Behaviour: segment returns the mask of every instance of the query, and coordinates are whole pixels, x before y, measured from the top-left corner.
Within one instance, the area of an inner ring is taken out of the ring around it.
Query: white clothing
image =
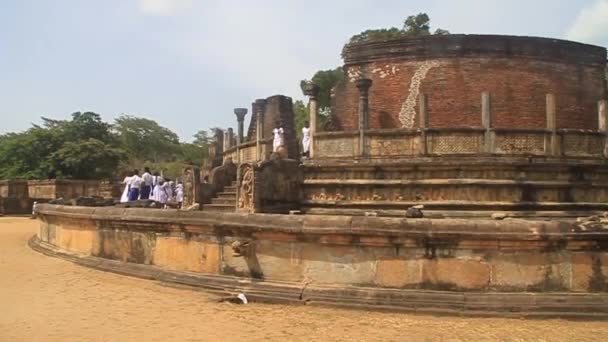
[[[141,176],[143,183],[147,186],[152,186],[153,184],[153,177],[150,173],[146,172]]]
[[[155,196],[159,197],[158,198],[157,202],[159,202],[163,204],[165,204],[168,202],[169,198],[168,194],[168,190],[170,187],[168,182],[166,182],[161,185],[156,187],[160,188],[157,190],[159,191],[155,191]]]
[[[125,187],[122,193],[120,200],[121,203],[125,203],[129,201],[128,197],[129,193],[129,182],[130,184],[131,177],[128,176],[124,178],[123,183],[124,185],[125,183]]]
[[[173,184],[175,184],[171,181],[167,183],[166,191],[167,195],[167,201],[169,201],[173,200],[174,193],[173,188]]]
[[[137,175],[133,175],[135,176],[132,176],[129,182],[130,187],[134,189],[139,189],[141,186],[142,182],[142,178]]]
[[[182,203],[184,199],[184,189],[182,184],[178,184],[176,187],[176,201]]]
[[[155,185],[153,189],[153,193],[150,199],[151,199],[157,202],[160,202],[160,198],[161,192],[163,192],[161,183],[165,181],[164,180],[161,176],[157,176],[155,179]]]
[[[274,128],[273,131],[274,138],[273,139],[273,152],[278,152],[279,147],[283,145],[283,136],[284,132],[283,128]]]
[[[303,138],[302,139],[303,152],[305,153],[309,152],[310,148],[310,141],[311,143],[310,136],[310,128],[304,127],[302,129]]]

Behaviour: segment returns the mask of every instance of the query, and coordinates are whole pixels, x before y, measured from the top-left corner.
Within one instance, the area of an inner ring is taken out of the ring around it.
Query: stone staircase
[[[236,181],[233,181],[230,186],[225,186],[222,192],[217,193],[215,198],[212,199],[212,204],[203,204],[203,211],[228,212],[234,212],[236,207],[237,197],[237,188]]]

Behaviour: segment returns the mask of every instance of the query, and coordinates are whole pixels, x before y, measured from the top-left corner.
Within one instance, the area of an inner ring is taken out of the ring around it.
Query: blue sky
[[[0,133],[27,129],[33,123],[40,123],[39,117],[66,118],[74,111],[95,111],[109,122],[123,113],[151,118],[179,134],[183,141],[190,141],[193,134],[201,128],[236,126],[233,107],[249,107],[254,99],[281,93],[300,100],[299,80],[311,77],[316,70],[333,68],[341,64],[340,49],[350,36],[368,28],[401,26],[404,17],[421,12],[429,14],[433,28],[441,27],[455,33],[487,33],[555,37],[608,46],[608,0],[555,1],[431,0],[422,1],[390,0],[377,1],[367,0],[260,0],[256,1],[217,0],[0,0]]]

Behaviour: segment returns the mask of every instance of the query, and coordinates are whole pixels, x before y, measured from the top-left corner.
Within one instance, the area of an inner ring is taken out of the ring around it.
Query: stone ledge
[[[494,57],[511,58],[525,58],[579,64],[586,64],[604,67],[606,63],[606,48],[570,41],[549,38],[501,35],[480,35],[450,34],[448,35],[435,35],[412,37],[407,37],[347,44],[343,51],[344,60],[346,65],[389,59],[468,58]]]
[[[306,304],[336,306],[357,309],[385,310],[403,312],[441,314],[468,316],[493,316],[523,318],[558,317],[576,319],[608,319],[608,294],[583,294],[561,293],[544,294],[538,293],[487,293],[407,290],[359,287],[354,286],[344,287],[317,286],[313,284],[299,283],[259,281],[237,277],[171,271],[155,266],[127,263],[107,259],[67,252],[40,241],[35,235],[27,242],[31,248],[40,253],[99,270],[172,284],[204,289],[212,293],[231,295],[244,292],[252,302],[262,302],[292,304]]]
[[[43,204],[36,207],[37,213],[42,220],[49,223],[77,220],[92,220],[96,226],[109,225],[127,230],[141,231],[206,233],[225,235],[229,233],[236,236],[249,236],[262,233],[280,233],[291,234],[295,238],[306,235],[319,243],[336,244],[341,241],[346,244],[354,244],[365,245],[360,237],[372,236],[382,240],[386,246],[393,246],[395,239],[411,239],[422,244],[429,239],[438,243],[442,241],[468,241],[468,245],[476,245],[486,248],[486,241],[517,241],[523,249],[539,243],[550,245],[559,241],[569,250],[568,241],[588,241],[594,245],[586,248],[604,249],[607,245],[604,241],[608,240],[608,230],[579,231],[574,225],[564,222],[534,221],[513,219],[501,221],[482,219],[473,221],[464,219],[412,219],[388,217],[334,216],[320,215],[289,215],[189,212],[174,210],[162,210],[107,208],[69,207]]]

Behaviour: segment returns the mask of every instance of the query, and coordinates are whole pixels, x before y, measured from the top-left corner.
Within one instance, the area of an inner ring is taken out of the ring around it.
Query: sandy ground
[[[0,218],[0,341],[261,341],[464,341],[496,340],[513,341],[608,341],[608,322],[553,320],[533,320],[441,317],[388,313],[357,311],[307,306],[266,305],[262,304],[240,305],[216,302],[203,292],[164,286],[157,282],[132,278],[94,270],[36,253],[27,247],[27,241],[36,231],[38,222],[24,218]]]

